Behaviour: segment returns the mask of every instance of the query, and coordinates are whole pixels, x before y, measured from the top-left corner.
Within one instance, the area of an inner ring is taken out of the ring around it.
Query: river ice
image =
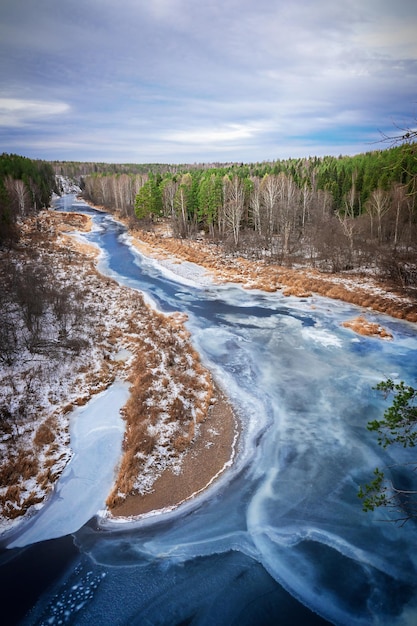
[[[23,526],[18,535],[7,547],[22,547],[33,543],[63,536],[76,531],[105,507],[105,501],[114,482],[116,466],[120,457],[124,430],[124,423],[119,413],[129,397],[128,384],[117,381],[108,389],[94,397],[86,406],[75,409],[72,414],[70,428],[71,444],[74,451],[74,455],[64,470],[46,507],[37,514],[35,521]]]
[[[56,532],[37,531],[38,519],[19,540],[29,542],[71,532],[80,551],[77,568],[70,568],[56,586],[41,598],[25,623],[52,620],[58,601],[67,609],[68,623],[85,624],[287,624],[353,624],[404,625],[417,623],[417,527],[412,521],[401,528],[390,522],[386,511],[364,514],[357,496],[358,487],[370,479],[374,466],[385,467],[407,458],[407,452],[380,448],[366,428],[367,421],[381,416],[386,404],[372,387],[389,375],[415,385],[417,374],[417,333],[414,326],[382,315],[368,314],[393,334],[393,342],[358,336],[340,324],[359,313],[357,307],[317,297],[301,300],[228,285],[198,284],[199,272],[187,265],[175,280],[175,266],[146,259],[127,244],[123,228],[105,217],[91,211],[104,229],[87,236],[105,248],[102,269],[130,286],[143,290],[162,311],[180,310],[188,314],[187,326],[204,361],[231,399],[242,422],[243,433],[236,463],[217,484],[185,506],[158,517],[112,525],[104,518],[98,526],[81,525],[102,507],[104,493],[91,505],[82,497],[80,518],[73,510],[71,491],[68,501],[60,484],[63,511],[75,518],[68,526],[50,521]],[[85,586],[87,600],[78,605],[69,592],[74,585]],[[96,453],[87,455],[94,474],[102,443],[96,437]]]

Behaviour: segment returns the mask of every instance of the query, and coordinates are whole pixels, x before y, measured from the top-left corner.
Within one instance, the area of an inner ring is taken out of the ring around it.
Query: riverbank
[[[216,399],[209,410],[206,419],[201,423],[198,436],[190,444],[183,458],[179,473],[175,468],[167,469],[153,483],[152,491],[143,495],[137,494],[131,494],[119,505],[110,510],[113,517],[134,517],[160,510],[168,510],[173,509],[208,488],[233,462],[237,449],[239,430],[232,408],[225,395],[217,388],[216,393]]]
[[[26,222],[19,247],[1,256],[0,263],[3,278],[23,267],[46,270],[39,294],[44,293],[43,315],[37,319],[39,333],[25,353],[28,332],[17,306],[13,307],[13,287],[7,292],[15,325],[22,333],[22,348],[10,356],[10,363],[1,362],[0,373],[3,394],[1,410],[8,419],[2,421],[0,437],[0,532],[8,530],[25,515],[41,507],[71,457],[68,429],[71,408],[86,403],[92,395],[106,388],[117,378],[130,380],[132,401],[122,411],[127,423],[123,457],[113,491],[107,503],[112,514],[121,515],[120,508],[124,502],[129,516],[158,508],[172,507],[204,488],[229,465],[235,452],[237,425],[232,409],[202,364],[178,315],[163,315],[150,309],[138,292],[123,287],[95,270],[97,249],[80,241],[70,233],[87,229],[92,225],[88,217],[47,211]],[[65,302],[61,302],[58,318],[54,308],[62,293],[66,294]]]
[[[117,211],[112,211],[113,216],[125,225],[128,230],[132,244],[145,255],[161,261],[168,261],[170,266],[186,262],[193,263],[204,269],[216,283],[233,282],[241,285],[247,289],[258,289],[268,292],[281,291],[283,295],[288,297],[309,298],[314,294],[355,305],[371,312],[383,313],[395,318],[417,323],[417,290],[410,289],[406,292],[376,278],[372,274],[338,273],[325,273],[313,268],[303,267],[291,268],[275,264],[265,259],[248,259],[235,254],[226,252],[221,243],[211,241],[201,236],[197,240],[174,237],[168,220],[159,221],[144,229],[126,219]],[[383,330],[374,326],[365,318],[358,316],[350,325],[354,332],[387,338]],[[94,208],[108,213],[109,209],[87,202]]]
[[[165,228],[157,229],[150,231],[136,229],[130,231],[133,242],[146,254],[160,258],[170,258],[175,262],[187,261],[198,264],[212,274],[216,282],[235,282],[248,289],[259,289],[269,292],[281,291],[284,296],[293,296],[301,298],[307,298],[314,294],[346,302],[373,311],[412,322],[417,322],[417,293],[407,294],[398,291],[370,276],[345,273],[329,274],[306,268],[288,268],[257,259],[251,260],[225,253],[220,245],[201,240],[185,240],[172,237]]]

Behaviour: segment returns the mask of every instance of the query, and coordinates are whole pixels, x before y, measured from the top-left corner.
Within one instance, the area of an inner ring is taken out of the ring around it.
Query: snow
[[[185,427],[169,415],[174,399],[181,399],[194,424],[195,435],[200,413],[207,399],[210,385],[207,372],[196,366],[194,358],[189,352],[188,335],[178,326],[183,318],[177,315],[154,317],[149,305],[137,291],[119,285],[94,270],[98,252],[79,234],[61,235],[55,231],[55,221],[63,219],[61,214],[46,212],[36,219],[43,234],[57,238],[55,248],[44,242],[37,244],[38,264],[54,269],[49,279],[52,285],[71,290],[71,304],[65,312],[67,338],[80,344],[79,350],[61,350],[59,338],[60,326],[50,307],[45,310],[42,320],[42,336],[49,348],[35,354],[21,344],[18,359],[10,366],[0,363],[0,381],[3,391],[3,406],[15,414],[17,433],[0,433],[0,470],[6,471],[14,448],[13,437],[17,437],[18,447],[33,465],[29,476],[20,476],[15,486],[19,492],[13,496],[6,476],[0,488],[0,535],[26,525],[20,516],[11,520],[6,507],[23,510],[29,506],[26,518],[40,510],[48,497],[47,510],[55,500],[52,490],[59,475],[64,471],[58,483],[58,489],[75,462],[76,439],[68,432],[80,409],[71,412],[72,408],[85,404],[92,395],[102,392],[117,379],[126,379],[138,352],[145,347],[156,359],[148,389],[149,395],[148,405],[158,419],[148,425],[148,433],[155,437],[155,448],[145,460],[133,486],[139,494],[150,491],[156,478],[169,466],[174,472],[180,472],[182,455],[172,448],[172,439],[182,433]],[[34,445],[36,431],[53,419],[54,442]],[[23,266],[28,262],[25,254],[11,252],[10,259],[17,266]],[[181,368],[171,368],[167,362],[173,337],[176,343],[174,360]],[[23,335],[26,331],[19,310],[16,306],[13,313],[16,325]],[[202,273],[190,264],[186,271],[188,276],[198,276]],[[102,496],[99,502],[91,498],[97,511],[105,505]],[[28,223],[26,237],[28,247],[33,234]],[[99,265],[106,271],[106,259],[99,254]],[[20,399],[26,401],[22,415],[18,412]],[[89,453],[89,462],[96,466],[97,458]],[[161,346],[160,340],[167,341],[167,349]],[[176,369],[181,369],[181,379],[177,377]],[[107,494],[112,487],[107,480]],[[81,250],[84,256],[80,259],[77,250]],[[113,473],[115,461],[109,465]],[[104,477],[104,471],[100,469],[99,476]],[[75,525],[82,522],[76,517]]]
[[[54,452],[43,448],[37,453],[41,469],[53,463],[55,473],[59,474],[73,463],[68,432],[69,426],[77,412],[63,411],[65,405],[75,405],[79,400],[86,401],[93,391],[98,392],[108,386],[116,376],[125,378],[134,360],[138,336],[145,333],[138,320],[143,301],[138,294],[127,288],[118,286],[112,280],[98,277],[89,265],[85,263],[74,271],[74,258],[69,265],[62,260],[62,249],[68,251],[74,243],[85,248],[86,240],[80,235],[72,235],[70,241],[67,236],[60,236],[61,255],[45,251],[43,256],[52,255],[56,278],[64,285],[76,285],[83,295],[83,307],[88,311],[89,323],[84,325],[81,337],[88,345],[79,355],[69,354],[64,358],[54,359],[51,353],[38,356],[35,365],[31,353],[24,354],[14,367],[12,380],[5,366],[0,369],[1,382],[12,407],[15,399],[25,393],[29,373],[34,367],[42,370],[39,379],[35,378],[30,390],[32,401],[28,406],[26,415],[33,427],[24,432],[26,426],[19,424],[20,434],[28,450],[31,446],[34,432],[52,413],[57,420],[57,434]],[[143,463],[134,483],[135,490],[139,493],[150,491],[157,477],[169,466],[176,473],[181,470],[181,454],[172,449],[171,441],[179,429],[179,424],[170,419],[169,409],[174,399],[179,397],[190,411],[198,433],[198,417],[193,404],[184,393],[184,386],[173,380],[163,351],[159,343],[145,336],[144,341],[161,356],[159,362],[151,371],[149,407],[158,404],[158,419],[147,427],[147,433],[157,439],[153,452],[142,458]],[[216,299],[221,291],[230,303],[236,302],[244,309],[247,305],[244,288],[216,287],[216,293],[209,294],[214,281],[210,273],[195,263],[187,262],[179,263],[177,258],[169,256],[162,259],[146,259],[148,264],[157,266],[163,274],[179,283],[202,288],[207,299]],[[340,335],[316,325],[298,328],[302,339],[327,349],[342,347]],[[20,482],[21,498],[30,496],[40,500],[29,510],[29,514],[40,509],[45,498],[50,493],[54,480],[44,483],[42,488],[36,475]],[[224,314],[224,320],[257,326],[261,329],[274,328],[275,322],[273,317],[258,320],[251,314],[239,317]],[[217,329],[206,350],[218,359],[228,343],[226,330]],[[19,525],[19,521],[6,519],[0,515],[0,533]],[[302,311],[312,307],[312,298],[308,303],[293,297],[287,300]],[[204,403],[206,378],[201,376],[201,391],[196,391],[193,401]],[[189,367],[183,371],[186,377],[195,374],[192,358],[185,353],[184,358]],[[281,323],[288,327],[301,325],[294,317],[284,317]],[[50,339],[58,334],[51,315],[47,334]],[[0,450],[3,458],[11,437],[0,440]],[[105,255],[99,254],[99,266],[109,274]],[[93,262],[97,257],[96,251],[83,249]],[[241,390],[236,390],[236,399],[241,402],[244,395]],[[133,249],[133,239],[124,234],[125,239]],[[274,301],[279,303],[283,296],[274,293]],[[101,500],[94,505],[101,509],[105,503]],[[7,487],[0,490],[0,495],[6,496]],[[251,292],[262,300],[262,292]],[[207,341],[210,332],[207,328],[205,335]],[[146,302],[153,302],[150,295]],[[103,366],[106,373],[103,381]],[[74,448],[74,437],[70,440]],[[94,455],[90,461],[95,464]]]
[[[55,177],[57,185],[62,194],[81,194],[81,189],[77,183],[73,180],[72,180],[67,177],[60,175],[56,175]]]
[[[415,623],[416,540],[415,524],[401,528],[379,521],[383,513],[364,515],[356,496],[358,485],[369,478],[373,467],[396,461],[379,448],[366,428],[367,421],[379,415],[385,403],[372,392],[372,385],[392,371],[401,379],[412,381],[415,376],[417,342],[414,326],[381,315],[376,318],[389,325],[395,339],[389,343],[367,337],[355,342],[340,322],[358,312],[354,306],[326,299],[288,300],[286,309],[281,294],[265,295],[231,287],[197,294],[206,308],[217,297],[224,313],[223,317],[190,315],[189,326],[197,345],[241,411],[244,442],[232,470],[219,491],[208,494],[203,506],[189,503],[172,515],[172,506],[164,510],[171,518],[150,528],[155,513],[148,515],[149,520],[105,519],[102,527],[113,530],[118,523],[122,533],[92,533],[90,527],[77,533],[77,546],[99,573],[106,571],[109,583],[103,591],[95,594],[82,616],[83,623],[109,623],[108,606],[116,606],[119,619],[127,623],[134,616],[141,622],[162,623],[175,613],[184,622],[190,619],[190,605],[209,622],[217,605],[220,622],[235,600],[236,616],[240,616],[247,597],[237,583],[236,569],[225,560],[241,552],[263,565],[267,572],[296,598],[333,623],[390,624]],[[58,597],[72,613],[83,604],[82,585],[74,585]],[[61,605],[52,599],[51,619],[62,619]],[[247,560],[238,581],[252,578]],[[248,324],[246,314],[252,306],[260,315]],[[265,581],[259,589],[269,609],[270,594],[265,595]],[[167,398],[161,405],[160,426],[164,423]],[[141,525],[137,532],[126,532],[127,523]],[[87,595],[92,589],[86,576],[84,587]],[[149,460],[150,472],[157,464],[156,457]],[[214,581],[221,591],[212,595]],[[108,354],[118,353],[124,348],[116,347]],[[271,314],[263,317],[262,310],[267,308]]]
[[[120,412],[129,395],[128,384],[117,381],[105,391],[95,396],[86,406],[78,408],[72,413],[70,421],[71,443],[76,452],[65,468],[46,506],[37,517],[36,523],[23,530],[16,539],[8,544],[9,548],[26,546],[33,543],[63,536],[76,531],[91,518],[104,506],[107,495],[114,481],[115,469],[120,458],[124,427]],[[71,515],[68,514],[68,503],[71,503]]]

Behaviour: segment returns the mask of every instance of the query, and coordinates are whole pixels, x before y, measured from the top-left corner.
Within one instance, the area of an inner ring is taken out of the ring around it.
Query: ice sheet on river
[[[124,424],[119,411],[128,399],[128,384],[118,381],[106,390],[91,399],[88,404],[74,410],[70,418],[71,444],[75,452],[70,462],[66,467],[49,501],[37,515],[35,521],[29,520],[29,524],[20,531],[18,536],[8,547],[19,547],[53,538],[59,537],[75,532],[102,508],[114,481],[115,468],[120,458],[122,441],[124,432]]]
[[[363,336],[352,342],[352,332],[340,326],[340,319],[351,314],[349,306],[339,306],[332,312],[327,301],[310,311],[287,308],[271,296],[269,310],[268,299],[246,296],[244,307],[239,306],[242,295],[229,290],[214,313],[203,318],[191,314],[188,324],[200,353],[224,385],[238,410],[244,426],[244,440],[240,457],[229,475],[229,484],[219,493],[207,494],[193,515],[177,513],[170,523],[164,519],[155,529],[139,527],[129,533],[99,541],[80,536],[80,545],[100,563],[123,566],[136,561],[151,562],[156,560],[175,570],[179,563],[193,563],[194,559],[237,550],[260,562],[274,579],[303,603],[333,622],[343,624],[412,624],[416,616],[417,581],[416,526],[411,523],[402,529],[389,522],[385,511],[363,514],[357,495],[358,487],[369,479],[375,466],[384,467],[401,458],[401,452],[379,449],[373,435],[366,430],[366,422],[382,413],[384,402],[371,387],[390,374],[410,381],[416,372],[417,341],[409,325],[385,318],[396,339],[391,344]]]
[[[194,516],[184,514],[179,523],[158,525],[156,532],[136,530],[128,539],[130,548],[126,550],[125,536],[95,543],[91,552],[99,562],[121,563],[135,553],[145,560],[162,559],[166,563],[190,562],[198,557],[239,550],[262,563],[269,573],[297,598],[332,621],[344,624],[407,623],[408,615],[416,616],[417,564],[412,546],[417,544],[416,528],[412,523],[402,528],[379,520],[388,518],[385,511],[364,515],[356,492],[372,475],[373,467],[391,465],[402,452],[381,449],[366,428],[367,421],[381,415],[386,405],[372,388],[377,382],[393,375],[413,383],[417,374],[417,339],[414,326],[381,315],[373,317],[392,332],[395,341],[388,343],[374,338],[358,337],[340,323],[357,314],[357,307],[323,298],[300,299],[244,290],[234,285],[188,287],[180,277],[180,288],[164,290],[164,305],[183,309],[189,316],[188,327],[203,359],[212,369],[238,410],[244,427],[241,455],[229,476],[229,487],[199,506]],[[162,267],[151,293],[160,295],[165,273],[169,285],[178,266]],[[158,271],[158,261],[146,261]]]

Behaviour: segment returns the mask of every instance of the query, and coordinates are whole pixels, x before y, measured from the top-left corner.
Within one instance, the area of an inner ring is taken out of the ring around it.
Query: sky
[[[20,154],[31,158],[122,163],[181,163],[252,162],[325,155],[354,154],[383,148],[381,133],[397,134],[397,128],[417,126],[417,2],[411,0],[174,0],[0,0],[0,152]]]

